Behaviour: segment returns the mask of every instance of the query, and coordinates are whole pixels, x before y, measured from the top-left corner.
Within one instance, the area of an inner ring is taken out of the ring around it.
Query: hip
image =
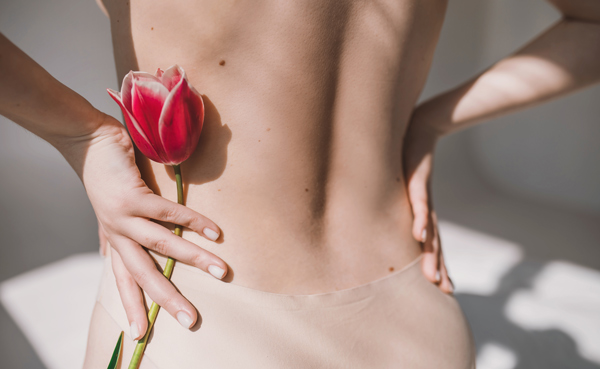
[[[159,313],[151,339],[146,350],[146,364],[148,368],[193,368],[199,366],[226,368],[366,368],[474,368],[475,351],[470,328],[455,298],[442,292],[422,276],[419,256],[403,267],[385,277],[354,287],[326,293],[299,295],[272,293],[220,281],[195,270],[175,267],[171,281],[198,310],[200,318],[191,330],[182,329],[176,321],[166,313]],[[128,332],[128,322],[120,300],[108,258],[107,258],[97,303],[92,320],[85,368],[106,367],[105,363],[96,364],[99,358],[108,358],[119,331]],[[124,361],[128,360],[135,344],[129,339],[125,341]]]

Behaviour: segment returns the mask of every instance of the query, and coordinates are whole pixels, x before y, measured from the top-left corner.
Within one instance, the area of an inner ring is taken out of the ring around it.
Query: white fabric
[[[44,364],[50,369],[80,369],[83,363],[86,345],[88,328],[95,301],[102,270],[102,258],[96,253],[76,255],[20,275],[0,283],[0,301],[30,342]]]

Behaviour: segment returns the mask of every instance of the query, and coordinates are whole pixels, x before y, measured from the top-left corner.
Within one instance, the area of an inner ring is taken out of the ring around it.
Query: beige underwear
[[[471,330],[455,298],[442,292],[425,278],[420,270],[420,256],[409,264],[383,278],[353,288],[327,293],[308,295],[290,295],[270,293],[220,281],[202,271],[180,263],[176,264],[172,278],[174,284],[199,312],[198,323],[190,330],[183,329],[176,320],[163,310],[159,313],[140,368],[145,369],[185,369],[189,368],[232,369],[388,368],[415,369],[475,369],[475,350]],[[135,343],[129,336],[129,324],[118,293],[109,258],[107,256],[96,305],[92,316],[84,369],[106,369],[120,330],[125,332],[124,353],[121,368],[127,368]],[[159,264],[164,265],[164,258],[157,258]]]

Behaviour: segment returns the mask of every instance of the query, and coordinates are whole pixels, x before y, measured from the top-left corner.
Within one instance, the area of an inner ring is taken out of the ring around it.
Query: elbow
[[[554,6],[563,16],[566,20],[600,23],[600,0],[545,0]]]

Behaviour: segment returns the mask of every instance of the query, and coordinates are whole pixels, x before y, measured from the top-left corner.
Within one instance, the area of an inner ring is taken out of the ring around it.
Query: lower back
[[[402,141],[408,120],[426,78],[445,9],[443,0],[350,1],[177,1],[162,5],[148,5],[137,0],[128,7],[124,2],[106,4],[111,20],[119,79],[131,68],[151,72],[177,63],[187,71],[190,82],[204,95],[206,115],[198,150],[182,166],[184,182],[188,184],[186,205],[215,221],[223,232],[222,244],[215,244],[188,231],[183,236],[223,258],[231,268],[228,276],[233,283],[280,293],[307,294],[347,288],[373,280],[409,263],[420,254],[420,246],[411,236],[412,217],[402,172]],[[176,193],[172,173],[157,163],[141,164],[144,179],[154,191],[174,201]]]

